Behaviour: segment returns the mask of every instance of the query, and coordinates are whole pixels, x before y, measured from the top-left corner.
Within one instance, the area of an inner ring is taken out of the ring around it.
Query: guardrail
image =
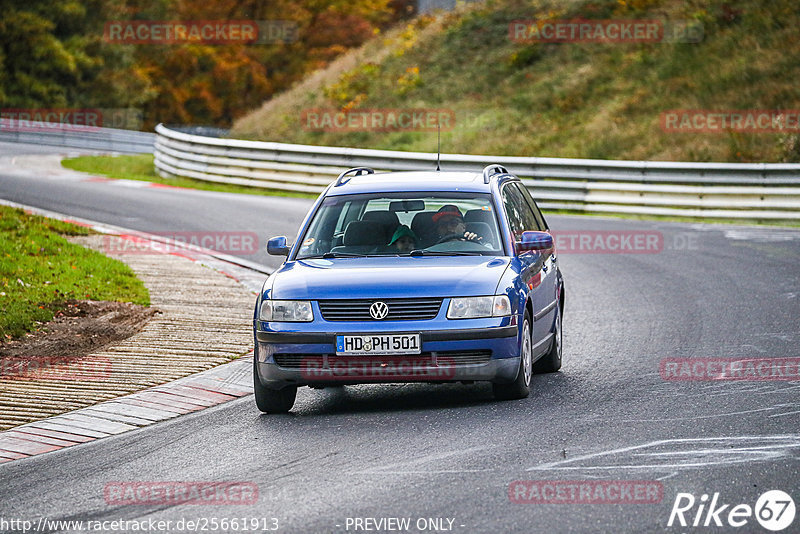
[[[756,220],[800,220],[800,164],[750,164],[658,162],[441,154],[442,170],[468,170],[477,172],[489,163],[499,163],[521,178],[544,210],[563,209],[597,213],[614,213]],[[434,170],[437,154],[412,152],[313,146],[205,137],[179,132],[158,124],[156,128],[155,163],[157,172],[164,177],[183,176],[202,180],[298,192],[319,193],[345,168],[364,166],[387,171],[412,170]]]
[[[0,142],[11,142],[44,145],[50,145],[104,151],[127,153],[153,153],[156,135],[150,132],[108,128],[84,128],[78,127],[71,129],[63,125],[50,125],[38,122],[32,122],[25,127],[29,131],[6,129],[0,128]]]

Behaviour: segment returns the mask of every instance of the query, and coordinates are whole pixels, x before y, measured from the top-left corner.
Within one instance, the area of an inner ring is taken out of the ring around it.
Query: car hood
[[[301,299],[305,300],[370,298],[475,296],[493,294],[503,273],[509,262],[509,258],[488,256],[430,256],[426,257],[383,257],[316,259],[288,262],[272,275],[270,297],[274,299]]]

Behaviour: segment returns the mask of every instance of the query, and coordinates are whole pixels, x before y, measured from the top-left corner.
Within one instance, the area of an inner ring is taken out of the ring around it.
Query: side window
[[[335,229],[335,235],[339,235],[343,234],[348,224],[353,221],[359,219],[360,213],[363,207],[363,203],[352,202],[348,201],[343,208],[342,208],[337,221]]]
[[[359,218],[360,212],[363,207],[364,203],[348,201],[342,205],[337,202],[336,207],[331,209],[331,216],[326,218],[326,229],[324,235],[326,235],[326,242],[319,243],[317,247],[329,245],[323,252],[327,252],[332,248],[342,245],[345,229],[349,223]]]
[[[342,232],[345,226],[349,205],[351,203],[347,203],[347,205],[343,207],[340,211],[334,229],[334,234],[338,234]]]
[[[521,184],[513,184],[518,188],[530,207],[531,210],[537,222],[538,228],[540,231],[544,231],[548,229],[547,224],[536,203],[525,185],[520,183]]]
[[[530,207],[520,191],[516,188],[514,182],[506,185],[501,193],[506,214],[515,240],[519,239],[523,231],[530,230],[538,230],[539,226]]]

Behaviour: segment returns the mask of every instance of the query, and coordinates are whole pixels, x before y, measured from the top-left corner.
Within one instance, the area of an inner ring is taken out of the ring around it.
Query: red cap
[[[456,217],[463,220],[463,216],[459,210],[455,205],[445,205],[440,208],[437,213],[433,215],[432,220],[434,223],[438,223],[442,219],[450,217]]]

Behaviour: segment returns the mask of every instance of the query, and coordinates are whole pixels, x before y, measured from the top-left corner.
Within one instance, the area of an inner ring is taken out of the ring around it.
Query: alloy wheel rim
[[[523,358],[523,368],[525,383],[527,387],[530,383],[532,372],[532,366],[530,326],[526,319],[523,326],[523,352],[522,356]]]
[[[559,312],[556,317],[556,333],[555,338],[556,348],[556,352],[559,363],[562,358],[562,337],[561,320],[561,316]]]

